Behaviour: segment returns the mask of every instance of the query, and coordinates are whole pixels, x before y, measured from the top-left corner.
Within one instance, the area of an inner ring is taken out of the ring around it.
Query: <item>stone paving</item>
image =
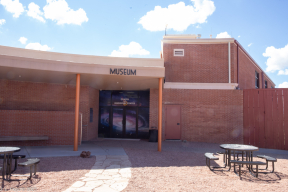
[[[82,191],[93,192],[117,192],[121,191],[126,188],[131,177],[131,163],[127,155],[119,156],[104,156],[96,155],[96,161],[90,172],[85,175],[86,176],[81,178],[65,191],[66,192]]]

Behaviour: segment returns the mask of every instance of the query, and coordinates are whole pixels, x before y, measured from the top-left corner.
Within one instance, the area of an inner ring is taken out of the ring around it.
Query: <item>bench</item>
[[[1,136],[0,139],[0,141],[26,141],[41,140],[47,140],[50,138],[47,136]]]
[[[11,173],[15,172],[17,168],[17,164],[18,166],[17,161],[18,159],[22,159],[26,157],[25,155],[12,155],[12,159],[16,160],[15,161],[15,164],[14,169]],[[4,159],[4,156],[2,155],[1,154],[0,159]]]
[[[18,163],[18,166],[26,167],[30,167],[30,177],[27,179],[31,179],[32,177],[32,168],[34,165],[34,175],[36,175],[37,165],[40,161],[40,159],[36,159],[38,158],[34,159],[27,159],[27,161],[22,163]]]
[[[256,177],[258,177],[258,165],[266,165],[266,163],[265,162],[257,161],[242,161],[232,160],[229,162],[234,164],[234,171],[237,175],[236,170],[236,168],[235,167],[237,163],[239,166],[239,177],[241,177],[241,165],[245,164],[248,165],[256,165]],[[251,169],[253,172],[252,168]]]
[[[208,166],[210,170],[212,170],[210,166],[210,161],[213,160],[219,160],[219,158],[214,156],[214,154],[212,153],[205,153],[206,161],[206,165]]]
[[[258,158],[266,159],[266,169],[268,169],[268,162],[271,161],[272,163],[272,169],[271,173],[275,172],[274,171],[274,162],[277,162],[277,159],[269,156],[263,155],[257,155]]]

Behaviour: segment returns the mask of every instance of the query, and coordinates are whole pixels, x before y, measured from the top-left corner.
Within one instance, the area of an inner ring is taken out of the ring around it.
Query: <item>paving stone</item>
[[[86,182],[85,187],[93,187],[93,189],[97,187],[98,187],[103,184],[103,181],[99,180],[97,181],[90,181]]]
[[[66,192],[81,191],[91,191],[96,192],[101,191],[107,192],[111,191],[112,192],[117,192],[121,191],[126,188],[131,177],[131,164],[127,156],[96,156],[96,162],[91,169],[89,173],[85,174],[85,177],[81,177],[79,181],[75,182],[71,187],[66,190]]]
[[[87,192],[92,192],[93,188],[94,187],[81,187],[76,189],[73,191]]]
[[[94,189],[93,192],[118,192],[118,190],[115,190],[109,187],[109,185],[103,185],[99,187]]]
[[[72,185],[72,187],[77,188],[83,186],[85,183],[86,182],[78,181],[76,182]]]
[[[110,176],[104,175],[100,175],[96,177],[98,178],[96,179],[102,180],[104,180],[107,179],[105,180],[110,179],[114,179]]]
[[[116,182],[116,183],[111,185],[110,188],[115,189],[113,190],[121,191],[127,187],[128,183],[129,182]]]
[[[98,181],[97,177],[90,177],[92,178],[87,178],[81,181],[87,182],[88,181]]]

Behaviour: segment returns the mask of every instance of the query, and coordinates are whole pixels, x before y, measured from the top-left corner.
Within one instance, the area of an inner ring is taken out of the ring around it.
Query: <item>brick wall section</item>
[[[255,89],[255,72],[256,70],[259,74],[259,84],[260,88],[264,88],[262,85],[262,70],[261,70],[253,64],[253,62],[239,47],[239,88],[242,89]],[[268,88],[271,88],[272,84],[272,82],[267,78],[266,78],[264,74],[264,80],[267,80],[268,86]]]
[[[182,140],[186,140],[196,142],[228,143],[243,143],[243,91],[239,90],[201,90],[163,89],[163,139],[165,139],[165,106],[170,104],[181,105],[181,130]],[[158,89],[150,89],[150,128],[154,126],[158,128]]]
[[[165,82],[176,82],[199,83],[228,83],[228,44],[172,44],[164,43],[163,46],[164,57],[165,75]],[[231,43],[231,83],[238,81],[235,77],[235,69],[237,69],[236,60],[237,62],[237,55],[235,55],[235,45]],[[184,49],[184,56],[174,56],[174,49]]]
[[[93,107],[93,122],[90,122],[90,114],[89,116],[88,131],[87,140],[90,140],[98,137],[98,127],[99,109],[99,90],[89,87],[89,112],[91,107],[92,109]]]
[[[0,80],[0,97],[1,101],[0,106],[0,110],[12,110],[47,111],[68,111],[75,112],[75,98],[76,86],[74,85],[51,84],[47,83],[39,83],[27,82],[4,80]],[[88,130],[89,117],[90,113],[90,105],[95,106],[94,114],[96,115],[94,119],[98,121],[98,108],[96,109],[97,105],[95,101],[99,101],[99,93],[94,93],[95,99],[94,102],[90,93],[92,88],[88,86],[81,86],[80,91],[80,105],[79,110],[82,115],[82,139],[83,141],[91,139],[97,137],[98,133],[95,135],[97,127],[92,128]],[[74,123],[74,119],[72,122]]]
[[[0,142],[1,146],[35,146],[58,145],[74,145],[74,127],[75,113],[67,111],[39,111],[17,110],[0,110],[0,136],[47,136],[50,138],[46,141],[22,141]],[[79,124],[79,145],[80,143],[80,122]]]

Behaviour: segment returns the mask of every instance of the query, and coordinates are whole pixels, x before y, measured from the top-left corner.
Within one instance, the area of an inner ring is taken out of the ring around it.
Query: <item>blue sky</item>
[[[276,84],[277,86],[288,87],[288,35],[287,14],[288,0],[275,0],[271,1],[265,0],[186,0],[182,1],[174,0],[136,0],[109,0],[105,1],[89,0],[0,0],[0,45],[48,51],[88,55],[137,57],[150,58],[159,58],[159,53],[166,23],[168,34],[201,34],[203,38],[209,38],[210,33],[214,37],[232,37],[238,40],[247,51]]]

